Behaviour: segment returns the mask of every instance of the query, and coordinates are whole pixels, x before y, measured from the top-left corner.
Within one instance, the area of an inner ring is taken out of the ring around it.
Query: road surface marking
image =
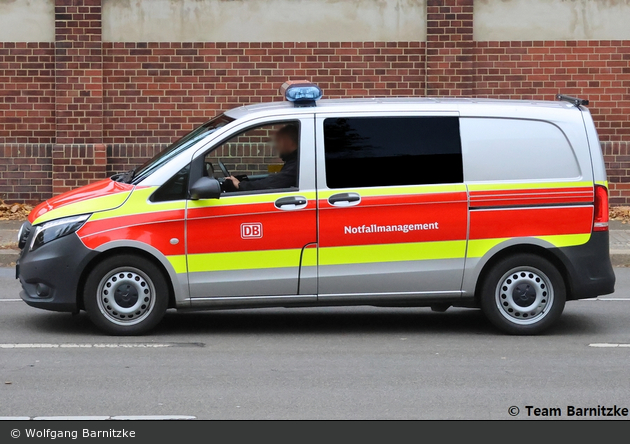
[[[19,298],[14,298],[12,299],[0,299],[0,302],[20,302],[23,300]]]
[[[34,420],[47,420],[66,421],[79,420],[77,421],[100,420],[107,420],[111,418],[110,416],[40,416],[31,418]]]
[[[589,302],[608,301],[630,301],[630,298],[622,298],[602,297],[597,297],[599,298],[595,298],[581,299],[578,301],[583,302]]]
[[[197,418],[195,416],[179,415],[132,415],[128,416],[112,416],[111,419],[114,420],[193,420]]]
[[[198,417],[187,415],[136,415],[132,416],[46,416],[30,417],[26,416],[0,417],[0,421],[13,421],[36,420],[49,420],[62,421],[66,420],[71,421],[76,420],[80,421],[95,420],[194,420]]]
[[[82,344],[78,343],[66,343],[62,344],[46,343],[18,343],[12,344],[10,343],[0,344],[0,349],[35,349],[58,348],[165,348],[181,346],[183,344],[167,343],[98,343],[94,344],[86,343]]]
[[[601,348],[630,348],[630,343],[593,343],[588,345],[590,346],[588,347]]]

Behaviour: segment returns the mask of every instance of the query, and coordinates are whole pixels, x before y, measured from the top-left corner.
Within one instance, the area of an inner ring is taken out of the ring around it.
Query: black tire
[[[169,293],[168,283],[161,270],[150,261],[142,257],[133,255],[117,255],[108,258],[97,264],[88,276],[85,284],[83,296],[85,310],[93,323],[107,334],[119,336],[128,336],[145,334],[155,327],[162,319],[168,307]]]
[[[486,275],[481,288],[480,301],[482,310],[490,322],[505,333],[517,335],[534,335],[543,332],[556,322],[562,313],[566,300],[566,287],[561,273],[550,261],[535,254],[523,253],[510,256],[495,264]]]

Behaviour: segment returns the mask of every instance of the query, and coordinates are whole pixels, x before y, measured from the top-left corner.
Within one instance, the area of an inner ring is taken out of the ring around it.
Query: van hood
[[[106,179],[73,190],[54,197],[43,202],[34,208],[29,215],[29,220],[33,225],[38,224],[54,219],[71,216],[102,211],[110,210],[123,204],[129,196],[135,185],[117,182],[110,179]]]

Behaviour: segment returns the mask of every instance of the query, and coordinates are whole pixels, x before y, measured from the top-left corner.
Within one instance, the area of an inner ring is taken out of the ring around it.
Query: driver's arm
[[[237,190],[240,190],[240,183],[241,183],[238,179],[233,176],[230,176],[225,179],[227,180],[231,180],[234,186]]]

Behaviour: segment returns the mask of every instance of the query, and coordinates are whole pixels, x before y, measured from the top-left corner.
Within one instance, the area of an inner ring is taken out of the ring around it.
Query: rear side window
[[[458,118],[449,116],[441,117],[430,116],[428,117],[366,117],[328,118],[324,120],[325,163],[327,187],[332,188],[370,187],[450,183],[463,183],[463,170]]]
[[[572,147],[563,132],[556,126],[545,121],[492,118],[461,118],[460,122],[464,151],[465,177],[466,181],[529,180],[579,178],[581,174],[578,162]]]

